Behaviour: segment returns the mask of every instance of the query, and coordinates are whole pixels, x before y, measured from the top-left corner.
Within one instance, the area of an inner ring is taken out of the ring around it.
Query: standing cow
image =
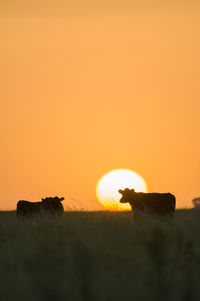
[[[192,200],[194,207],[194,208],[199,209],[200,209],[200,198],[196,198]]]
[[[145,212],[153,214],[162,215],[168,215],[173,216],[175,210],[175,206],[176,200],[175,196],[169,193],[149,193],[135,192],[135,190],[126,188],[127,189],[121,190],[120,188],[119,193],[123,195],[122,196],[120,200],[121,203],[129,203],[132,209],[134,215],[138,215],[136,214],[140,212]]]
[[[17,215],[20,216],[31,216],[40,213],[50,213],[54,215],[60,216],[63,214],[64,210],[63,206],[61,202],[62,200],[63,202],[64,198],[60,198],[56,196],[57,197],[48,197],[44,199],[43,197],[42,202],[32,202],[21,200],[17,203]]]

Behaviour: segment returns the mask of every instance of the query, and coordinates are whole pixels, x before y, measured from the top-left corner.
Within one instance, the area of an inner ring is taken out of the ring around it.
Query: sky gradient
[[[65,208],[80,209],[96,209],[101,208],[95,196],[96,183],[103,174],[113,169],[122,168],[130,169],[140,174],[146,181],[150,192],[172,192],[177,198],[177,207],[190,207],[192,198],[200,196],[200,161],[199,157],[200,141],[199,137],[200,129],[199,115],[200,107],[200,7],[199,1],[168,1],[162,4],[158,1],[131,1],[125,0],[109,1],[50,1],[4,1],[0,2],[0,30],[1,42],[0,53],[1,145],[0,153],[2,162],[0,175],[1,189],[0,210],[15,209],[17,200],[21,199],[37,201],[42,197],[56,195],[65,197]]]

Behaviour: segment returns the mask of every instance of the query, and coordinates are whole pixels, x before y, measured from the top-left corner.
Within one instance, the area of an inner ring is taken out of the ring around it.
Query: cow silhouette
[[[121,195],[122,193],[122,196],[120,200],[121,203],[129,203],[132,209],[134,215],[138,215],[138,213],[147,213],[159,215],[168,215],[173,216],[175,209],[176,200],[175,196],[169,193],[149,193],[135,192],[135,190],[126,188],[127,189],[122,190],[118,190]]]
[[[64,210],[62,203],[61,203],[64,199],[64,197],[60,198],[56,196],[57,197],[52,197],[42,198],[42,201],[40,202],[31,202],[23,200],[18,201],[17,206],[17,215],[20,216],[30,216],[43,213],[49,213],[55,215],[60,216],[63,214]]]
[[[193,204],[196,209],[200,209],[200,198],[196,198],[192,200]]]

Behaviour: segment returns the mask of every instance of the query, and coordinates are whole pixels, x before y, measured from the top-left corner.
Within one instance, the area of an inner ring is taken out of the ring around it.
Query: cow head
[[[121,189],[117,191],[121,194],[122,194],[122,196],[120,200],[121,203],[129,203],[131,199],[132,199],[134,194],[135,194],[135,190],[134,189],[130,189],[126,188],[123,190]]]
[[[47,212],[54,214],[59,215],[60,215],[64,212],[64,208],[61,202],[62,201],[64,200],[64,197],[60,198],[56,196],[57,197],[48,197],[44,199],[42,199],[42,203],[41,201],[42,206],[46,213]]]

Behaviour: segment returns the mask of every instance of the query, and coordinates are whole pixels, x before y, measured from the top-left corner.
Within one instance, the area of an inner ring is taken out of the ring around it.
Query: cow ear
[[[123,190],[119,189],[118,192],[121,194],[123,194]]]
[[[60,201],[63,201],[64,199],[64,197],[60,198]]]
[[[42,202],[43,201],[46,199],[42,198]]]

